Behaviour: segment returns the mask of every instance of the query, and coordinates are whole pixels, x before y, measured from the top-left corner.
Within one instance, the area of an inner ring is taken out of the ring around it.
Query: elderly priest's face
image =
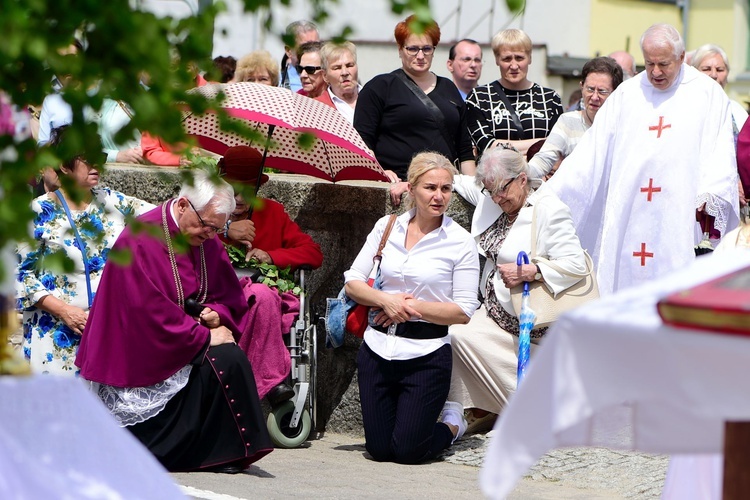
[[[181,231],[187,238],[190,245],[198,246],[208,239],[215,237],[217,233],[222,232],[227,220],[227,216],[221,213],[217,213],[214,207],[211,203],[200,209],[196,209],[187,198],[178,198],[176,214],[178,225]]]
[[[677,57],[674,53],[674,49],[668,44],[657,44],[647,40],[644,42],[643,51],[647,75],[650,82],[654,87],[660,90],[665,90],[671,87],[679,73],[685,55],[684,52]]]

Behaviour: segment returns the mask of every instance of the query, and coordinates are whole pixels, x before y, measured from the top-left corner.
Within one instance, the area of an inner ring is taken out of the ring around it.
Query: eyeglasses
[[[435,48],[434,46],[424,46],[420,47],[416,46],[405,46],[403,48],[406,53],[411,56],[415,56],[421,51],[425,56],[429,56],[434,52]]]
[[[191,207],[195,212],[198,218],[200,223],[203,228],[207,228],[214,232],[218,234],[223,234],[226,232],[224,228],[219,228],[206,223],[202,218],[190,200],[186,198]]]
[[[297,73],[300,74],[304,71],[305,72],[309,75],[313,75],[314,74],[318,71],[322,69],[322,67],[320,66],[304,66],[299,65],[295,66]]]
[[[604,97],[608,96],[612,92],[611,90],[601,89],[594,88],[594,87],[587,86],[583,88],[585,89],[584,90],[587,94],[592,95],[596,92],[597,93],[601,96]]]
[[[515,177],[510,180],[503,185],[499,190],[491,191],[484,187],[482,188],[481,193],[491,198],[496,195],[504,195],[512,182],[516,180],[519,177]]]

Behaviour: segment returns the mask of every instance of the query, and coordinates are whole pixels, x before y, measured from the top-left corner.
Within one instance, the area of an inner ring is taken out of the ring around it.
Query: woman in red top
[[[255,283],[247,278],[241,278],[241,284],[250,307],[249,321],[238,343],[248,357],[252,365],[260,399],[266,397],[271,405],[275,406],[291,398],[294,394],[293,390],[285,381],[291,369],[290,355],[281,334],[288,333],[295,317],[299,312],[299,299],[289,292],[281,293],[261,283]],[[295,269],[304,265],[315,269],[322,265],[323,255],[319,246],[309,235],[305,234],[286,212],[282,204],[266,198],[257,198],[250,205],[241,194],[235,194],[236,208],[230,219],[232,225],[223,241],[238,246],[247,246],[247,260],[254,259],[262,263],[275,264],[280,270],[289,267]],[[225,179],[230,182],[254,186],[263,184],[269,177],[261,172],[261,154],[249,146],[237,146],[228,149],[218,165]]]

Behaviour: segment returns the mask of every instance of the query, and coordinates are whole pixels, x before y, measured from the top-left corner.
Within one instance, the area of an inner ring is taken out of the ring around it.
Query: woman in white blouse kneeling
[[[447,325],[467,322],[478,306],[477,290],[479,274],[479,264],[476,246],[470,234],[444,213],[451,199],[455,169],[445,157],[436,153],[420,153],[413,158],[407,173],[408,191],[413,208],[397,218],[382,253],[380,289],[369,288],[366,281],[389,217],[384,217],[378,221],[352,266],[345,274],[346,293],[360,304],[371,306],[377,311],[366,330],[357,361],[359,388],[367,450],[374,460],[404,463],[419,463],[433,458],[462,434],[466,426],[460,406],[455,405],[444,407],[450,385],[452,357]],[[442,407],[442,423],[438,421]]]

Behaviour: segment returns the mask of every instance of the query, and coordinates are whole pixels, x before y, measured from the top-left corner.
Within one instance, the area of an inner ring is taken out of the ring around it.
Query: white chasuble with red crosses
[[[703,234],[695,221],[695,209],[705,202],[709,213],[716,217],[715,227],[725,234],[738,224],[737,176],[729,101],[721,87],[692,68],[683,65],[680,76],[669,90],[663,91],[653,88],[644,72],[625,82],[609,97],[597,115],[591,128],[548,184],[570,208],[583,246],[588,249],[596,263],[600,290],[604,294],[662,276],[673,270],[682,268],[695,258],[694,247]]]

